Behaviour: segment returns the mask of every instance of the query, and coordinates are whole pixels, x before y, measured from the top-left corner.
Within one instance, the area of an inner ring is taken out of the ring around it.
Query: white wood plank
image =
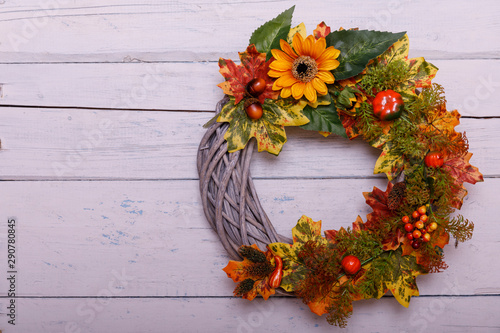
[[[0,36],[0,62],[80,62],[125,61],[136,58],[145,61],[215,61],[221,55],[226,57],[246,48],[250,35],[254,29],[293,5],[296,9],[293,24],[305,22],[310,34],[319,22],[325,21],[334,28],[340,27],[396,31],[407,31],[412,42],[412,49],[424,56],[434,56],[444,58],[485,58],[498,57],[500,52],[499,43],[500,27],[496,16],[499,10],[499,3],[489,0],[483,5],[465,1],[396,1],[388,2],[355,0],[343,5],[333,4],[329,1],[290,1],[268,2],[249,0],[214,2],[205,0],[155,3],[148,1],[119,1],[115,0],[75,2],[64,0],[40,0],[21,1],[4,2],[0,16],[0,31],[6,32]]]
[[[212,117],[213,113],[187,112],[152,112],[95,110],[4,108],[1,112],[0,131],[2,146],[0,153],[1,179],[197,179],[196,158],[198,146],[205,131],[201,126]],[[373,177],[373,167],[380,152],[360,140],[349,141],[339,137],[324,138],[316,133],[296,128],[287,128],[288,141],[278,158],[267,153],[254,153],[252,165],[252,175],[257,178],[310,177]],[[497,143],[500,119],[462,119],[458,130],[466,132],[470,142],[470,150],[474,155],[471,161],[486,176],[500,176],[500,149]]]
[[[205,332],[235,332],[240,333],[263,332],[376,332],[399,333],[443,332],[458,333],[468,332],[487,333],[499,332],[500,328],[497,312],[500,301],[499,297],[429,297],[412,299],[409,309],[401,307],[392,297],[354,303],[354,312],[345,330],[328,325],[324,318],[311,313],[306,305],[295,299],[272,298],[267,301],[260,300],[248,301],[234,298],[214,299],[199,298],[153,299],[18,299],[16,326],[8,325],[4,315],[1,325],[4,333],[24,333],[28,332],[51,333],[83,333],[118,332],[122,333]]]
[[[227,265],[228,257],[204,217],[198,196],[198,181],[182,181],[96,182],[2,182],[0,189],[3,204],[0,208],[0,253],[6,253],[7,217],[17,217],[17,246],[18,296],[96,296],[117,274],[130,277],[125,286],[117,283],[109,288],[122,296],[231,296],[235,285],[221,269]],[[418,277],[421,295],[440,295],[444,289],[453,287],[454,294],[467,295],[500,294],[500,283],[497,278],[500,271],[500,261],[496,260],[498,249],[498,224],[490,223],[491,217],[499,214],[497,194],[500,179],[489,179],[486,183],[471,187],[461,213],[476,223],[474,238],[456,248],[452,245],[445,247],[446,259],[450,267],[443,273]],[[358,214],[364,218],[371,210],[364,202],[362,192],[372,190],[373,186],[386,188],[383,180],[296,180],[258,180],[256,184],[262,204],[279,232],[289,236],[292,228],[301,215],[305,214],[316,220],[323,219],[323,230],[350,226]],[[1,278],[0,290],[7,290],[7,279]],[[7,272],[6,261],[0,262],[0,271]]]
[[[184,63],[72,64],[0,64],[0,88],[0,105],[14,105],[111,108],[130,109],[183,110],[213,111],[217,102],[223,97],[222,90],[215,85],[223,81],[217,63]],[[500,90],[500,60],[436,60],[428,59],[440,69],[434,82],[441,84],[446,90],[446,94],[450,109],[457,107],[463,116],[499,116],[497,95]],[[233,52],[230,57],[237,60],[237,53]]]

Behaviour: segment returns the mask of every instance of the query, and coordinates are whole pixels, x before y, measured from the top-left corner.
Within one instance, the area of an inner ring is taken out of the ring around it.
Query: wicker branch
[[[200,144],[197,159],[197,164],[200,181],[200,190],[205,216],[212,227],[217,233],[224,247],[232,259],[241,260],[237,249],[242,245],[257,244],[261,250],[265,251],[268,244],[275,242],[291,243],[292,240],[277,233],[260,203],[250,172],[250,164],[255,143],[253,138],[244,149],[231,153],[227,152],[227,144],[223,137],[229,124],[216,122],[209,127]],[[227,99],[223,99],[217,106],[218,114]]]

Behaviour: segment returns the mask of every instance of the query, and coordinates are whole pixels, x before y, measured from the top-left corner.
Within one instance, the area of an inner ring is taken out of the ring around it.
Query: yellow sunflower
[[[300,33],[296,33],[293,38],[292,44],[293,48],[285,40],[280,40],[281,50],[275,49],[271,51],[275,59],[270,65],[270,70],[267,74],[271,77],[278,78],[274,83],[272,89],[275,90],[281,90],[280,96],[284,98],[291,96],[295,99],[300,99],[303,95],[312,103],[317,102],[317,94],[326,95],[328,91],[326,84],[332,84],[335,80],[333,75],[330,71],[338,67],[340,62],[336,59],[341,52],[332,46],[326,48],[326,41],[324,37],[317,40],[311,35],[304,40]]]

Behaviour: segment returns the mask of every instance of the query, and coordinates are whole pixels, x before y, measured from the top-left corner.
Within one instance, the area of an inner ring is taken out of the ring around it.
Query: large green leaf
[[[308,105],[303,109],[303,113],[310,121],[310,122],[300,127],[304,129],[316,131],[333,133],[340,136],[347,138],[345,130],[340,120],[334,103],[329,104],[331,105],[318,105],[315,109]]]
[[[335,31],[326,36],[327,46],[333,46],[341,51],[338,61],[341,63],[333,72],[336,80],[346,79],[354,76],[362,72],[370,60],[375,58],[383,53],[393,44],[406,34],[404,32],[396,33],[364,30],[344,30],[340,31]]]
[[[250,44],[254,44],[259,52],[267,54],[266,60],[270,59],[272,55],[271,52],[272,49],[280,49],[280,39],[286,40],[291,27],[291,22],[292,16],[295,6],[293,6],[282,13],[275,18],[267,22],[253,32],[249,42]]]

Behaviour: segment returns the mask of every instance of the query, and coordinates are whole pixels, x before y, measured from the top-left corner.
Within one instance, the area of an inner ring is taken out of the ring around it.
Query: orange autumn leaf
[[[467,191],[463,185],[464,181],[473,184],[483,181],[483,175],[479,171],[477,167],[472,166],[469,162],[470,158],[472,157],[472,153],[466,152],[466,153],[446,159],[442,169],[448,172],[453,178],[454,182],[457,186],[458,189],[455,194],[455,199],[452,203],[453,207],[460,209],[463,203],[463,199],[466,195]]]
[[[240,254],[244,257],[244,261],[235,261],[231,260],[223,270],[234,282],[239,282],[238,286],[234,289],[234,296],[240,296],[245,299],[252,300],[259,294],[266,300],[272,295],[275,294],[275,289],[269,285],[269,279],[274,267],[274,257],[270,251],[264,252],[259,249],[254,243],[252,246],[248,247],[242,246],[240,249]],[[247,252],[251,252],[256,251],[253,256],[245,256],[244,252],[241,251],[242,248],[246,248]]]
[[[218,85],[222,89],[224,93],[235,97],[235,104],[237,104],[246,96],[246,87],[249,82],[256,78],[262,78],[266,83],[266,87],[263,93],[258,96],[259,101],[262,105],[266,98],[271,99],[276,99],[278,96],[278,92],[273,91],[272,87],[274,80],[267,75],[269,69],[269,65],[273,59],[266,61],[266,53],[259,53],[253,44],[248,46],[246,52],[239,52],[239,56],[241,61],[241,65],[237,65],[230,59],[226,59],[220,58],[219,61],[220,72],[226,80]]]
[[[313,32],[314,37],[317,39],[328,36],[331,32],[331,28],[325,24],[325,22],[324,21],[319,24],[318,24],[316,28]]]

